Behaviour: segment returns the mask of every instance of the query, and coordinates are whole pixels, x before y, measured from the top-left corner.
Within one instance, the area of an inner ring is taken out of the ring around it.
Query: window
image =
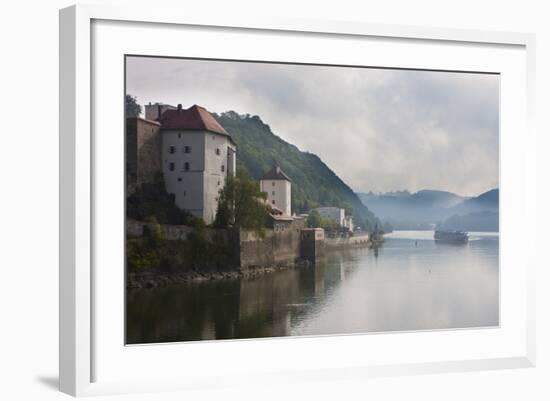
[[[178,139],[181,139],[181,135],[183,134],[179,133],[178,134]]]
[[[174,146],[170,146],[169,148],[169,152],[170,154],[174,154],[175,152],[175,148]]]
[[[272,204],[275,204],[275,200],[272,200]]]
[[[184,165],[184,169],[185,171],[189,171],[190,167],[189,162],[185,162]]]
[[[225,166],[223,165],[221,165],[221,171],[224,172],[225,170]]]
[[[182,182],[182,178],[180,177],[178,177],[178,182]]]
[[[217,147],[215,152],[217,153],[215,154],[219,156],[220,154],[220,149],[218,148]]]
[[[212,139],[215,140],[216,138],[215,134],[214,136],[213,134]]]
[[[175,164],[172,162],[170,162],[169,165],[169,169],[170,171],[174,171],[175,169]]]
[[[272,182],[272,186],[275,186],[275,182],[273,180]]]
[[[275,191],[272,191],[272,195],[275,196]]]
[[[185,189],[183,192],[183,196],[186,196],[186,192]]]
[[[191,153],[191,146],[184,146],[184,153]]]

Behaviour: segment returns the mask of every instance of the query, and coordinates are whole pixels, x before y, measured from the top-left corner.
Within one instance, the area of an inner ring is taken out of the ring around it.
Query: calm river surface
[[[313,267],[298,268],[249,279],[213,281],[166,288],[128,291],[127,300],[127,344],[178,341],[351,333],[497,326],[499,322],[499,281],[498,258],[499,238],[497,233],[470,233],[470,242],[464,245],[446,245],[433,242],[433,231],[397,231],[387,236],[382,248],[375,250],[362,248],[328,253],[325,262]]]

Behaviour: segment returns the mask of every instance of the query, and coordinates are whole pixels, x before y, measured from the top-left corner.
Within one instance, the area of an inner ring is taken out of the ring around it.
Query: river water
[[[435,244],[432,231],[396,231],[386,237],[384,245],[378,250],[362,248],[328,253],[324,261],[316,266],[299,268],[268,274],[255,278],[201,282],[166,288],[127,291],[127,344],[304,335],[343,334],[392,331],[464,328],[499,326],[499,277],[498,258],[499,240],[498,233],[470,233],[470,241],[465,245]]]

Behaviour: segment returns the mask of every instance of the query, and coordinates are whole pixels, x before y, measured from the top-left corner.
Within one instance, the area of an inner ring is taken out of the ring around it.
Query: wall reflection
[[[127,291],[127,344],[145,343],[306,335],[487,326],[498,325],[498,235],[472,242],[464,247],[444,247],[426,239],[390,238],[383,247],[376,251],[366,249],[332,252],[314,266],[286,270],[253,278],[203,282],[165,288]]]

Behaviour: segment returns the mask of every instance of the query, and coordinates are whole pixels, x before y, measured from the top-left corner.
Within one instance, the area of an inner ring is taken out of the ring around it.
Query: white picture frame
[[[322,380],[332,378],[412,374],[535,366],[534,280],[535,260],[530,256],[521,259],[519,277],[503,276],[500,288],[518,287],[516,297],[521,300],[515,315],[521,320],[506,337],[494,333],[508,330],[507,324],[492,332],[466,331],[457,334],[465,344],[476,342],[478,338],[503,343],[485,352],[465,352],[460,346],[451,357],[419,359],[413,354],[403,359],[389,358],[382,354],[371,361],[361,360],[361,354],[333,366],[305,362],[294,369],[284,369],[284,361],[274,361],[276,369],[240,366],[237,373],[247,372],[248,378],[231,377],[223,368],[208,375],[199,369],[190,369],[183,380],[176,375],[147,381],[111,374],[103,380],[100,366],[105,366],[108,354],[104,339],[110,335],[104,325],[101,302],[97,305],[93,295],[104,278],[93,270],[102,257],[97,255],[93,240],[103,225],[97,220],[100,213],[96,199],[98,187],[97,157],[102,145],[94,140],[94,126],[98,126],[94,97],[93,78],[102,68],[94,58],[104,40],[93,41],[94,24],[105,21],[112,26],[117,23],[133,23],[132,32],[138,32],[151,24],[166,29],[191,27],[195,29],[253,33],[296,35],[338,37],[343,41],[370,38],[391,42],[403,41],[434,45],[440,49],[446,46],[455,46],[457,51],[468,48],[512,49],[510,56],[517,62],[516,79],[512,85],[525,95],[516,100],[522,110],[502,109],[516,116],[503,129],[519,128],[522,135],[506,137],[506,146],[501,147],[502,165],[509,172],[511,150],[517,152],[518,165],[501,193],[504,205],[512,205],[507,226],[533,230],[536,213],[534,202],[535,140],[532,124],[534,105],[534,35],[529,34],[366,24],[358,22],[281,19],[213,19],[207,16],[187,15],[184,11],[148,8],[113,8],[106,6],[79,5],[60,10],[60,329],[60,390],[74,396],[140,391],[162,391],[172,389],[193,389],[217,386],[246,384],[247,380],[290,382],[297,380]],[[191,361],[200,354],[212,357],[218,352],[230,357],[242,352],[263,354],[269,348],[273,353],[297,352],[296,347],[312,354],[321,348],[364,347],[374,342],[379,349],[388,337],[391,343],[400,342],[401,335],[381,334],[292,340],[252,340],[218,343],[209,342],[186,349]],[[407,341],[425,341],[453,341],[454,332],[427,333],[406,333]],[[164,345],[160,347],[146,347],[146,364],[165,358],[166,350],[179,345]],[[120,355],[136,363],[142,356],[131,346],[130,354]],[[114,45],[124,39],[120,33],[129,26],[115,27],[118,36],[111,36]],[[528,256],[528,241],[516,245]],[[416,63],[419,68],[430,68],[430,60]],[[513,94],[503,90],[504,105]],[[504,302],[504,313],[510,308],[510,302]],[[500,242],[503,249],[511,240]],[[122,164],[123,156],[120,152],[118,164]],[[118,367],[114,359],[108,362]],[[169,43],[162,50],[169,51]]]

